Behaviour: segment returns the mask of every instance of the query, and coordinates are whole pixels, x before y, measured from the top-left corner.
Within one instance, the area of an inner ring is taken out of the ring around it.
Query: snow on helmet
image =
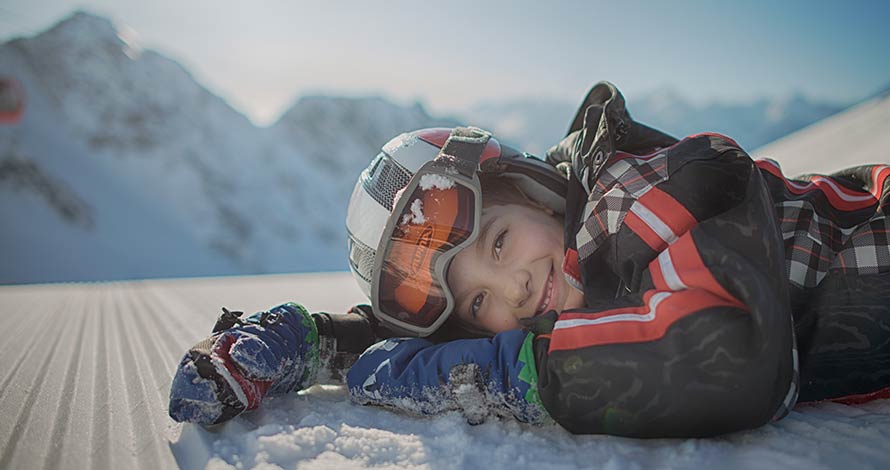
[[[433,128],[404,133],[389,141],[361,174],[350,199],[346,219],[350,270],[370,301],[376,318],[398,332],[415,336],[428,336],[443,324],[453,310],[454,298],[446,282],[447,269],[455,254],[474,241],[479,231],[481,204],[480,174],[491,174],[513,179],[519,188],[533,199],[559,213],[564,213],[566,180],[555,168],[537,158],[502,145],[487,132],[479,128]]]

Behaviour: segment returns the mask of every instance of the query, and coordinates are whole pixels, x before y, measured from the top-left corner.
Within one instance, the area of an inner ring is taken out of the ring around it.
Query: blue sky
[[[890,84],[890,2],[886,1],[561,1],[366,1],[166,1],[98,0],[73,2],[64,0],[0,0],[0,39],[37,33],[79,7],[112,19],[117,25],[129,27],[143,46],[160,51],[186,66],[203,84],[260,123],[271,121],[300,95],[309,93],[380,94],[402,102],[418,100],[437,112],[456,111],[480,101],[528,97],[578,102],[592,83],[605,78],[616,83],[626,96],[670,87],[698,103],[713,100],[740,101],[799,92],[823,100],[849,103]]]

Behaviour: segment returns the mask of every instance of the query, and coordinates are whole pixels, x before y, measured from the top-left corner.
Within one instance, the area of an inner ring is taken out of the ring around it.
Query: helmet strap
[[[462,175],[471,178],[477,171],[481,157],[491,137],[490,132],[474,127],[456,127],[452,131],[444,145],[438,153],[434,160],[452,163]]]

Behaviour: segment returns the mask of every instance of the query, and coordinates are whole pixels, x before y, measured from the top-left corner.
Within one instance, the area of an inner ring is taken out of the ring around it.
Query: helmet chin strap
[[[460,174],[470,178],[474,176],[478,168],[481,157],[491,137],[490,132],[474,127],[456,127],[452,131],[444,145],[438,153],[434,160],[453,164]]]

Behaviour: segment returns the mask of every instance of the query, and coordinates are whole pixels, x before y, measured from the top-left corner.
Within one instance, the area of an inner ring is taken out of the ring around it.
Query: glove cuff
[[[363,310],[353,307],[347,314],[332,314],[321,312],[312,314],[319,334],[319,353],[320,359],[319,380],[334,383],[341,383],[345,380],[346,372],[364,351],[379,340],[375,330],[375,322]]]
[[[301,376],[295,385],[291,390],[302,390],[316,383],[322,365],[320,356],[321,346],[319,331],[312,314],[301,305],[292,302],[282,305],[285,307],[291,307],[287,310],[298,312],[301,316],[301,329],[305,335],[300,346],[299,356],[303,359],[304,368]]]
[[[332,314],[321,312],[312,314],[320,338],[325,336],[334,338],[336,344],[335,353],[347,353],[360,354],[371,345],[377,342],[377,337],[374,332],[371,322],[362,314],[352,312],[345,314]]]

